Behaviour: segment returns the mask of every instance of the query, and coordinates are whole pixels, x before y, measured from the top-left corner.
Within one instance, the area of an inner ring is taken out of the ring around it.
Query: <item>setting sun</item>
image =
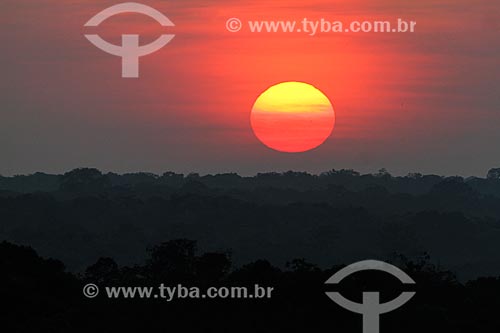
[[[331,103],[323,93],[312,85],[300,82],[285,82],[270,87],[258,97],[253,107],[251,115],[251,123],[254,133],[261,142],[270,148],[283,152],[304,152],[315,148],[322,144],[330,135],[334,127],[335,121],[335,114]]]

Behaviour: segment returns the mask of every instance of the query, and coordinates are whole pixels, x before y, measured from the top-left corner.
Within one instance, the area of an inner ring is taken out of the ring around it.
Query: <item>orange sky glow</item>
[[[0,18],[5,28],[0,35],[8,47],[0,60],[11,65],[4,70],[3,99],[10,108],[1,128],[6,141],[15,143],[4,150],[9,161],[0,172],[7,173],[40,170],[55,171],[91,164],[105,170],[129,171],[146,169],[158,172],[162,170],[213,172],[237,171],[248,173],[260,171],[298,169],[315,172],[344,167],[367,171],[385,167],[398,173],[413,171],[479,174],[496,163],[494,147],[484,147],[499,131],[491,124],[499,122],[498,78],[500,74],[498,37],[499,29],[498,5],[493,2],[457,0],[403,2],[394,0],[234,1],[153,1],[140,1],[161,11],[175,23],[175,27],[162,28],[155,21],[140,15],[126,14],[109,19],[97,28],[82,27],[92,16],[117,1],[78,0],[67,2],[53,0],[21,1],[7,0]],[[268,149],[252,132],[251,113],[257,97],[269,87],[284,81],[306,82],[321,90],[333,104],[336,118],[334,132],[322,145],[310,152],[290,156]],[[395,34],[359,33],[324,33],[313,36],[297,33],[252,33],[246,30],[236,33],[227,32],[224,24],[230,16],[245,20],[314,20],[323,18],[331,20],[395,20],[399,17],[418,22],[416,33]],[[174,40],[160,51],[140,59],[140,80],[122,80],[120,59],[105,53],[91,45],[83,36],[93,31],[111,43],[119,44],[123,33],[140,34],[142,44],[154,41],[163,32],[176,34]],[[36,152],[32,157],[19,157],[14,152],[20,149]],[[472,157],[481,159],[483,166],[463,164]],[[30,140],[23,132],[37,136],[38,140]]]

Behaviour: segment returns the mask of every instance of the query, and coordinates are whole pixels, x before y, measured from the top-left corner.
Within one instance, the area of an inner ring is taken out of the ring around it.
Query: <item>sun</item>
[[[309,151],[321,145],[332,133],[335,123],[335,112],[329,99],[318,89],[312,85],[301,82],[283,82],[270,87],[258,97],[252,109],[251,116],[251,126],[256,136],[263,144],[272,149],[282,152],[295,153]]]

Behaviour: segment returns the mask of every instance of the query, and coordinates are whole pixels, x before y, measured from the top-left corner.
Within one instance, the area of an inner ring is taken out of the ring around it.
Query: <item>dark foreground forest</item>
[[[3,332],[170,332],[315,332],[327,330],[335,332],[362,332],[361,316],[343,309],[334,303],[325,295],[325,291],[337,291],[355,302],[361,302],[362,292],[375,290],[381,293],[381,301],[386,302],[407,290],[396,280],[376,271],[359,273],[334,288],[323,284],[341,266],[322,269],[301,259],[291,260],[283,270],[272,266],[268,261],[260,260],[236,268],[232,267],[229,253],[217,252],[198,254],[195,242],[183,239],[166,242],[151,248],[144,264],[131,267],[119,267],[112,258],[102,258],[78,275],[66,272],[61,261],[41,259],[33,249],[4,242],[0,244],[0,263],[2,270],[0,277],[0,301],[4,306],[0,316]],[[420,333],[425,331],[466,333],[475,332],[498,332],[500,320],[497,314],[500,303],[500,280],[496,278],[481,278],[461,285],[450,272],[441,270],[430,264],[425,256],[416,262],[400,256],[395,263],[415,280],[415,297],[398,310],[381,316],[380,327],[383,333]],[[238,299],[193,299],[181,297],[170,300],[153,298],[110,298],[102,293],[94,298],[83,297],[82,288],[88,283],[98,284],[101,291],[107,286],[157,286],[160,282],[173,286],[178,285],[203,287],[234,286],[272,286],[274,290],[271,298]]]
[[[0,316],[3,328],[10,332],[104,332],[170,330],[190,332],[299,332],[327,330],[343,332],[362,332],[361,316],[342,309],[324,294],[333,287],[325,285],[325,281],[343,266],[360,260],[375,259],[393,263],[416,281],[414,299],[401,308],[382,317],[381,332],[420,332],[431,329],[444,332],[498,332],[500,320],[496,314],[500,303],[500,169],[492,169],[485,178],[468,178],[413,174],[397,178],[382,170],[376,174],[363,175],[351,170],[334,170],[318,175],[294,172],[259,174],[253,177],[242,177],[235,174],[207,175],[166,173],[161,176],[145,173],[119,175],[91,169],[77,169],[62,175],[38,174],[0,178],[0,301],[7,306]],[[272,298],[259,299],[176,299],[170,302],[160,299],[131,298],[111,299],[103,293],[105,286],[157,286],[161,284],[206,287],[213,286],[267,286],[275,288]],[[361,273],[337,286],[342,293],[359,302],[363,291],[381,291],[382,300],[391,300],[407,287],[381,272]],[[88,282],[98,285],[102,293],[96,298],[85,298],[81,290]]]

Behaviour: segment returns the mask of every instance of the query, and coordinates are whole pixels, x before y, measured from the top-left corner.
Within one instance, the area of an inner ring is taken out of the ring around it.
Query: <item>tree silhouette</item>
[[[84,276],[85,280],[90,281],[94,283],[101,284],[110,285],[117,282],[120,273],[118,265],[112,258],[107,257],[105,258],[101,258],[94,264],[88,267],[85,271]]]
[[[106,189],[110,186],[110,182],[108,178],[102,174],[99,170],[92,168],[79,168],[66,173],[62,176],[60,188],[64,191],[71,192],[76,192],[84,194],[99,193]]]
[[[148,261],[148,265],[153,278],[159,280],[167,279],[175,282],[192,281],[194,277],[196,259],[195,255],[196,251],[196,242],[191,240],[183,239],[179,239],[162,243],[149,249],[150,258]]]
[[[487,179],[492,180],[496,180],[500,179],[500,168],[492,168],[494,169],[490,169],[487,174]]]

